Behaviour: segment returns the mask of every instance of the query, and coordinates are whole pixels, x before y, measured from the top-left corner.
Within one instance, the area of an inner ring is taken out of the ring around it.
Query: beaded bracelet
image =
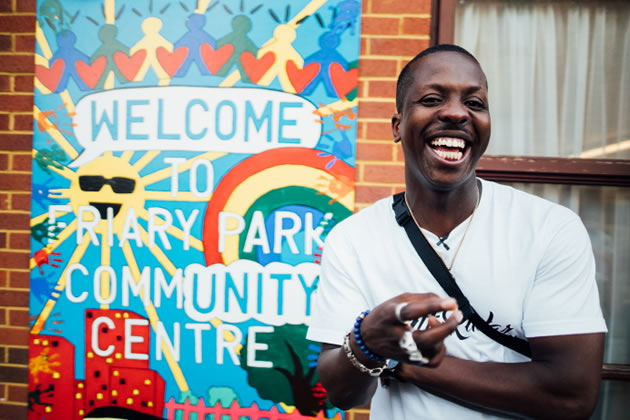
[[[362,352],[372,360],[380,362],[384,362],[386,359],[383,357],[371,352],[366,345],[361,336],[360,331],[360,326],[364,318],[370,313],[370,308],[364,311],[356,318],[353,330],[353,333],[356,341]]]

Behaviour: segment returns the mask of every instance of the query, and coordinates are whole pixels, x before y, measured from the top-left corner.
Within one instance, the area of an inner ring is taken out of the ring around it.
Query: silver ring
[[[401,323],[405,324],[406,322],[406,320],[402,319],[401,312],[404,307],[408,305],[408,302],[401,302],[400,304],[399,302],[395,308],[395,316],[397,320]]]
[[[420,365],[428,364],[430,360],[422,355],[421,351],[417,346],[413,337],[411,330],[406,330],[405,332],[399,341],[399,345],[402,350],[407,354],[410,362]]]

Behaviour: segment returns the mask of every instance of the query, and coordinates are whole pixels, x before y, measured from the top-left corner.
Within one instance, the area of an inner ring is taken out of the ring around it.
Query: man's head
[[[419,183],[440,189],[451,189],[473,180],[476,164],[488,145],[490,134],[490,117],[488,109],[487,86],[486,78],[476,59],[460,47],[449,45],[441,45],[425,50],[413,59],[403,70],[399,78],[397,93],[397,113],[392,117],[393,140],[402,142],[404,156],[407,185]]]
[[[449,44],[438,44],[422,51],[418,54],[410,61],[407,63],[400,73],[397,81],[396,94],[396,109],[399,114],[402,110],[402,104],[404,101],[405,93],[413,81],[413,73],[411,69],[419,60],[428,55],[440,52],[456,52],[466,55],[476,62],[479,66],[481,68],[476,58],[469,52],[460,46]],[[486,83],[486,89],[487,87],[487,81]]]

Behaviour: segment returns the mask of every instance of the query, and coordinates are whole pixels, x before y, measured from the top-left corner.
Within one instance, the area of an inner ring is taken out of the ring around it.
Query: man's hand
[[[363,341],[371,352],[383,357],[408,362],[408,354],[401,348],[399,343],[405,332],[412,328],[405,321],[429,316],[429,329],[422,331],[413,331],[413,338],[418,348],[429,360],[428,366],[438,366],[445,354],[444,339],[455,330],[462,317],[455,300],[451,298],[440,298],[434,294],[405,293],[395,297],[375,307],[362,321],[360,331]],[[376,378],[361,372],[352,365],[342,348],[324,343],[318,362],[318,374],[331,402],[339,408],[348,409],[368,402],[376,390]],[[357,359],[367,367],[377,367],[377,363],[367,357],[362,351],[351,334],[351,348]],[[447,310],[454,311],[445,322],[441,323],[430,314]],[[407,303],[399,312],[399,320],[396,313],[396,307],[403,302]]]
[[[444,356],[445,352],[444,339],[457,328],[462,319],[462,314],[457,308],[457,301],[452,298],[440,298],[436,295],[431,293],[405,293],[382,303],[374,308],[361,324],[360,334],[365,344],[371,352],[383,357],[400,361],[409,361],[408,353],[404,352],[399,343],[404,333],[412,328],[405,321],[411,321],[425,316],[429,316],[429,329],[422,331],[413,331],[413,338],[422,354],[430,360],[429,366],[437,366]],[[444,323],[439,322],[432,314],[442,311],[454,311]],[[402,303],[406,303],[399,312],[400,320],[397,316],[396,307]],[[356,343],[352,340],[353,349],[360,351]]]

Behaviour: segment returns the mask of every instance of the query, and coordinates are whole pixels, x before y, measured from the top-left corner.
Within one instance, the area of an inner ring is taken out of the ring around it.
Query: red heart
[[[215,51],[210,45],[206,43],[202,43],[200,51],[201,51],[201,56],[208,69],[213,75],[217,73],[221,67],[225,64],[232,55],[234,51],[234,48],[232,44],[226,44]]]
[[[241,54],[241,60],[244,69],[250,79],[253,83],[257,83],[261,78],[269,69],[275,61],[275,54],[271,51],[268,52],[259,59],[257,59],[250,51],[246,51]]]
[[[78,74],[83,81],[90,89],[94,89],[105,69],[106,65],[106,58],[102,56],[98,58],[90,65],[78,59],[75,63],[75,67]]]
[[[166,48],[162,47],[157,48],[156,52],[156,56],[162,68],[166,71],[172,78],[179,69],[186,58],[188,54],[188,47],[183,46],[170,53]]]
[[[54,92],[63,74],[65,67],[65,63],[63,59],[59,58],[48,68],[40,65],[35,65],[35,73],[38,80],[47,88],[52,92]]]
[[[142,49],[133,54],[130,58],[124,53],[119,51],[114,54],[114,61],[116,65],[126,79],[130,81],[133,81],[144,61],[147,55],[146,50]]]
[[[354,89],[358,84],[358,68],[355,68],[345,71],[339,63],[332,63],[329,68],[330,76],[336,91],[339,97],[343,97]]]
[[[289,80],[295,89],[297,93],[302,92],[305,87],[313,80],[319,71],[320,67],[320,63],[311,63],[301,69],[291,60],[288,60],[285,66]]]

